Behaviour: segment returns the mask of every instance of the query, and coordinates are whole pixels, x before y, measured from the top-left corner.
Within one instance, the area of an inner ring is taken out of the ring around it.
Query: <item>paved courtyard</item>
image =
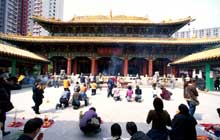
[[[101,140],[106,137],[110,137],[110,128],[113,123],[116,122],[120,123],[123,132],[122,137],[126,138],[130,137],[126,131],[125,126],[127,121],[133,121],[137,123],[138,129],[147,132],[151,127],[151,125],[146,124],[146,118],[149,110],[153,108],[153,100],[151,91],[151,87],[146,87],[141,87],[143,91],[143,97],[144,101],[142,103],[130,102],[125,101],[125,95],[126,89],[121,90],[122,101],[116,102],[111,98],[107,98],[107,91],[104,87],[101,92],[99,89],[96,96],[92,96],[90,91],[86,92],[90,99],[90,105],[82,108],[78,110],[73,110],[72,107],[62,110],[55,110],[55,106],[58,101],[61,94],[63,90],[63,87],[57,88],[46,88],[44,96],[45,96],[43,104],[40,107],[41,115],[35,115],[31,107],[34,104],[32,100],[32,92],[31,88],[27,88],[20,90],[12,92],[12,101],[15,107],[15,108],[7,114],[7,120],[6,124],[10,123],[13,119],[16,113],[18,121],[24,122],[31,118],[38,116],[42,118],[46,115],[55,120],[55,123],[49,128],[44,130],[44,140],[89,140]],[[197,108],[196,112],[195,117],[199,123],[220,123],[220,120],[216,111],[216,107],[220,107],[220,95],[215,95],[207,94],[200,92],[199,97],[200,104]],[[84,136],[80,130],[78,125],[79,113],[81,110],[86,111],[92,106],[96,107],[97,113],[103,119],[102,129],[101,133],[98,134],[91,137]],[[183,90],[179,88],[171,89],[167,88],[173,92],[172,101],[164,101],[164,109],[169,112],[172,119],[176,112],[179,104],[186,103],[183,97]],[[11,128],[7,127],[6,130],[9,130],[13,132],[10,137],[5,137],[5,140],[9,140],[16,136],[13,133],[23,129],[23,127],[17,128]],[[71,87],[72,92],[73,87]]]

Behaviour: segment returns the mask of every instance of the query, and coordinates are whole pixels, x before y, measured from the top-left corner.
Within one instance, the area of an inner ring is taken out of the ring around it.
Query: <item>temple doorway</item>
[[[67,71],[67,59],[61,56],[55,56],[50,59],[53,63],[53,72],[55,73],[56,71],[57,75],[58,73],[59,75],[61,70],[65,70],[65,74]]]
[[[131,58],[133,59],[129,60],[128,65],[128,73],[132,75],[136,75],[137,74],[141,75],[146,74],[147,64],[146,60],[142,58]]]
[[[88,75],[91,73],[91,60],[87,57],[76,57],[75,60],[77,64],[77,72],[78,74],[82,73]]]
[[[123,61],[120,59],[116,57],[103,57],[97,60],[98,72],[99,73],[101,73],[105,75],[117,75],[122,73],[123,65]]]
[[[165,74],[166,76],[168,73],[168,63],[172,62],[167,58],[157,58],[157,59],[153,61],[153,75],[155,72],[159,72],[159,75],[162,76]]]

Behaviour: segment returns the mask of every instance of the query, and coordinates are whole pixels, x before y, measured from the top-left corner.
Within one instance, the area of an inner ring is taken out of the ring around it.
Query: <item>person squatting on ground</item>
[[[81,103],[80,102],[80,96],[79,98],[80,94],[79,96],[80,86],[79,88],[75,88],[74,92],[72,96],[72,100],[71,98],[72,102],[73,109],[77,109],[80,108]],[[86,101],[85,100],[85,102],[86,102]]]
[[[120,90],[119,86],[117,86],[115,85],[113,89],[113,99],[116,101],[121,101],[122,100],[120,96]]]
[[[100,129],[101,121],[100,116],[99,118],[96,112],[96,109],[93,107],[92,107],[81,116],[79,126],[81,131],[85,134],[91,134],[100,132],[101,128]]]
[[[162,93],[160,95],[162,99],[166,100],[170,100],[172,93],[169,91],[163,86],[161,86],[161,89]]]
[[[91,85],[90,83],[91,89],[91,91],[92,95],[96,95],[96,93],[97,85],[95,81],[92,81]]]
[[[43,124],[43,120],[40,118],[34,118],[29,120],[25,123],[24,127],[24,131],[22,135],[20,135],[18,139],[15,140],[34,140],[36,136],[36,140],[43,140],[43,133],[40,132],[41,128]]]
[[[44,96],[43,95],[45,86],[44,88],[44,86],[41,82],[40,80],[37,80],[35,84],[32,89],[33,93],[33,94],[32,98],[35,104],[32,108],[36,114],[40,114],[39,110],[39,106],[42,104]]]
[[[195,81],[194,79],[190,79],[189,83],[187,84],[189,85],[185,85],[184,93],[184,97],[186,100],[189,107],[189,111],[190,115],[194,115],[196,108],[197,105],[199,105],[199,102],[197,98],[199,96],[198,93],[198,92],[195,86]]]
[[[135,123],[133,122],[127,122],[126,125],[126,129],[127,131],[131,136],[130,140],[151,140],[144,132],[140,131],[137,130],[137,127]]]
[[[171,123],[171,129],[172,127],[170,134],[170,139],[173,140],[195,140],[197,139],[196,128],[197,122],[194,117],[189,114],[189,111],[186,105],[182,104],[180,104],[178,108],[179,110],[179,111],[174,117]]]
[[[56,109],[63,108],[65,108],[69,106],[69,104],[70,94],[71,94],[69,90],[65,90],[65,92],[64,90],[59,100],[59,102],[61,103],[57,104]]]
[[[1,72],[0,77],[0,121],[2,124],[1,131],[2,129],[3,136],[7,135],[11,132],[8,131],[7,133],[5,130],[6,113],[7,112],[13,109],[14,107],[11,101],[10,102],[11,90],[20,89],[22,89],[20,88],[22,87],[17,84],[16,83],[17,79],[15,77],[11,77],[7,79],[4,78],[8,78],[3,75],[5,74]]]
[[[123,140],[121,138],[122,132],[121,127],[118,123],[114,123],[111,127],[111,136],[112,136],[111,140]]]
[[[126,93],[126,98],[128,102],[131,102],[132,101],[132,97],[133,91],[131,86],[128,86],[128,89]]]
[[[166,127],[167,126],[171,126],[171,121],[169,113],[165,110],[163,110],[163,101],[159,98],[156,97],[153,102],[154,110],[150,110],[149,112],[146,120],[147,124],[150,124],[152,121],[152,128],[148,131],[147,135],[153,140],[167,140],[168,136],[168,131]]]
[[[142,91],[138,85],[137,84],[135,91],[135,96],[136,94],[135,99],[136,102],[141,102],[142,101],[142,97],[141,94],[142,96]]]
[[[80,85],[79,82],[76,82],[75,86],[74,87],[73,91],[76,92],[78,91],[79,93],[80,89]]]

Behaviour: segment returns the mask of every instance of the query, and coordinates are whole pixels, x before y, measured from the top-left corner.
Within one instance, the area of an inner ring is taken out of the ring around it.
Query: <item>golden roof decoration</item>
[[[11,56],[14,56],[19,57],[26,58],[39,61],[45,62],[49,62],[49,60],[40,56],[29,51],[18,48],[8,45],[0,43],[0,57],[2,53],[3,55],[7,54]]]
[[[185,18],[179,18],[181,19],[174,20],[170,18],[166,20],[162,20],[161,23],[168,23],[181,22],[189,20],[191,22],[192,22],[196,19],[194,19],[190,16],[189,16]]]
[[[220,49],[218,46],[218,48],[207,50],[200,52],[189,55],[182,58],[171,63],[171,64],[175,65],[176,64],[183,64],[196,62],[201,61],[205,61],[209,60],[218,59],[220,60]]]
[[[72,18],[74,19],[70,20],[74,22],[81,21],[95,21],[99,20],[108,21],[127,21],[125,20],[129,21],[133,21],[131,20],[138,21],[142,21],[149,22],[151,21],[147,18],[145,17],[129,16],[121,15],[113,16],[109,16],[99,15],[97,16],[77,16]]]
[[[126,43],[145,44],[183,44],[187,45],[202,44],[206,44],[213,43],[220,44],[220,38],[190,38],[184,39],[170,38],[153,38],[133,37],[90,37],[66,36],[24,36],[13,34],[4,34],[0,33],[0,39],[2,40],[26,42],[32,42],[39,43],[43,42],[52,43],[83,43],[87,42],[92,43]]]

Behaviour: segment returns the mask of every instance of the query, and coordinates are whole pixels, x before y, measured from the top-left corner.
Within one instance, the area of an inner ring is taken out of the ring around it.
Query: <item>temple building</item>
[[[151,22],[148,18],[143,17],[123,16],[111,16],[81,16],[75,17],[70,21],[66,22],[54,19],[48,19],[41,17],[33,17],[33,20],[42,26],[50,33],[48,36],[23,36],[11,34],[0,34],[0,40],[4,41],[28,50],[35,53],[40,54],[48,58],[52,62],[53,72],[60,73],[60,70],[65,70],[68,75],[72,73],[77,74],[84,73],[88,74],[90,73],[95,74],[102,73],[106,75],[118,75],[119,73],[122,75],[133,74],[146,75],[151,76],[158,71],[160,75],[172,73],[176,76],[180,75],[179,67],[170,67],[169,64],[177,59],[193,53],[207,49],[220,44],[220,38],[188,38],[190,39],[172,38],[171,36],[180,29],[194,20],[190,17],[182,19],[176,20],[162,21],[158,23]],[[44,73],[48,72],[48,67],[46,63],[44,66]]]
[[[217,86],[217,90],[216,88],[215,90],[219,91],[219,86],[218,86],[215,84],[214,83],[215,81],[220,79],[220,48],[219,48],[220,46],[216,46],[216,48],[206,50],[196,53],[186,56],[171,63],[172,66],[177,66],[183,70],[186,69],[190,69],[194,71],[195,76],[192,77],[198,81],[197,86],[199,86],[199,81],[205,80],[204,83],[203,87],[200,88],[213,91],[214,89],[214,85]],[[198,74],[195,72],[199,70],[200,71]],[[197,78],[194,77],[198,76],[197,77]]]
[[[16,76],[18,74],[24,74],[25,71],[28,72],[32,73],[33,71],[33,67],[37,64],[43,65],[49,63],[49,60],[39,55],[38,55],[26,50],[20,49],[16,47],[6,44],[4,44],[0,42],[0,71],[7,72],[9,72],[12,76]]]

